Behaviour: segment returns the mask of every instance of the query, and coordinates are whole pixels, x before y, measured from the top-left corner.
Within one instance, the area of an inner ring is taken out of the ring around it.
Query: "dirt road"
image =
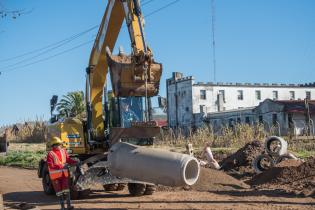
[[[107,193],[100,191],[96,191],[86,198],[82,200],[74,201],[74,205],[76,209],[142,209],[265,209],[315,209],[315,199],[311,198],[301,198],[274,191],[263,190],[257,191],[250,189],[236,189],[233,191],[222,191],[222,190],[202,192],[196,191],[184,191],[184,190],[169,192],[170,191],[156,192],[153,196],[133,197],[129,196],[127,191],[115,193]],[[42,191],[41,184],[41,180],[37,178],[36,170],[29,170],[4,167],[0,167],[0,191],[3,195],[6,209],[21,209],[33,206],[39,209],[58,209],[58,203],[56,197],[45,195]]]

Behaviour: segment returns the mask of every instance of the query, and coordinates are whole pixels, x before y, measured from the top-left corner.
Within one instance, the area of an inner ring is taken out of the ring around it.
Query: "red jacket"
[[[47,160],[48,166],[50,170],[58,170],[63,168],[65,163],[71,164],[75,164],[78,162],[70,158],[65,149],[63,149],[53,148],[52,151],[49,152],[47,156]],[[59,161],[58,162],[62,163],[62,156],[61,152],[63,152],[65,156],[65,162],[62,164],[55,163],[53,154],[52,153],[52,152],[56,155]]]

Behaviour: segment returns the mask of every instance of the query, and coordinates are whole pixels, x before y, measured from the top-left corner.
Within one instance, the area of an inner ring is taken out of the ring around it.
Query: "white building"
[[[220,132],[223,127],[232,127],[239,123],[243,124],[245,123],[253,125],[254,124],[258,124],[264,125],[265,130],[271,132],[275,135],[303,135],[310,134],[314,135],[315,105],[315,101],[308,101],[308,105],[306,105],[304,100],[280,100],[276,101],[269,99],[267,99],[262,102],[256,107],[247,108],[235,110],[226,111],[211,113],[206,117],[205,121],[211,125],[215,133]]]
[[[188,127],[199,126],[202,122],[202,117],[209,113],[254,107],[266,99],[281,100],[302,100],[306,98],[311,99],[309,100],[315,99],[315,87],[292,84],[283,84],[253,83],[255,84],[247,83],[195,83],[194,78],[190,76],[185,78],[181,73],[174,72],[173,77],[167,80],[168,122],[170,127]]]

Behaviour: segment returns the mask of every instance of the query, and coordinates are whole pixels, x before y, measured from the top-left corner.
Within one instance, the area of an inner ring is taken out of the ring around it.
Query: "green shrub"
[[[7,155],[8,156],[0,156],[0,165],[10,166],[14,166],[28,168],[37,168],[40,160],[42,158],[45,156],[45,151],[38,151],[34,152],[28,151],[9,151]]]

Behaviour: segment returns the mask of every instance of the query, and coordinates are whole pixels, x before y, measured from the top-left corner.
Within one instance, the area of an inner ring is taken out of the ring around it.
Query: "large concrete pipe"
[[[268,138],[267,138],[265,142],[265,148],[267,153],[273,156],[273,155],[277,156],[281,156],[282,155],[287,154],[287,143],[283,138],[276,136],[272,136]]]
[[[112,146],[108,155],[109,168],[112,175],[120,177],[128,178],[140,181],[169,186],[176,186],[193,185],[198,180],[200,169],[197,159],[185,154],[170,152],[163,150],[133,145],[132,144],[119,142]]]

